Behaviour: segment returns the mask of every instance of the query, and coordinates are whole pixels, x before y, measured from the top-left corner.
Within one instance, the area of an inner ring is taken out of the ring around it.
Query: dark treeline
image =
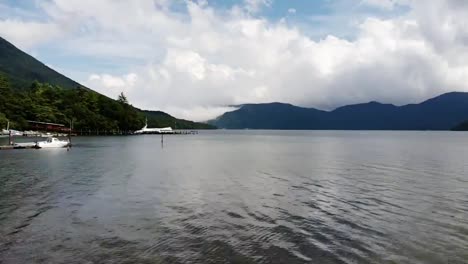
[[[10,121],[10,127],[17,129],[28,129],[28,124],[26,120],[68,124],[73,120],[74,129],[95,130],[135,130],[141,128],[144,122],[144,118],[129,104],[123,95],[116,101],[85,88],[67,89],[63,89],[59,87],[37,82],[33,82],[28,89],[13,89],[7,76],[0,73],[0,126],[5,127],[8,120]]]
[[[458,125],[451,129],[454,131],[468,131],[468,121],[465,121]]]
[[[28,54],[20,50],[6,40],[0,37],[0,128],[4,128],[9,119],[11,128],[21,130],[29,129],[26,120],[56,123],[68,125],[72,119],[75,132],[82,131],[86,133],[96,133],[107,131],[130,131],[140,129],[144,126],[145,118],[148,118],[148,127],[165,127],[170,126],[177,129],[207,129],[216,127],[210,125],[177,119],[161,111],[143,111],[130,105],[123,94],[118,98],[109,98],[82,86],[78,83],[48,67]]]
[[[78,87],[74,89],[65,89],[45,83],[33,82],[29,87],[23,88],[13,87],[8,77],[5,73],[0,72],[0,128],[5,128],[8,121],[10,122],[10,127],[19,130],[24,130],[29,128],[27,120],[55,123],[69,125],[72,120],[74,131],[119,131],[128,132],[140,129],[144,126],[147,117],[149,127],[163,127],[170,126],[179,129],[209,129],[214,127],[206,124],[177,119],[163,112],[157,111],[143,111],[131,105],[123,93],[115,100],[109,98],[84,87]]]
[[[28,129],[28,125],[27,120],[64,124],[68,125],[73,119],[73,127],[77,130],[106,130],[110,131],[115,130],[129,131],[140,129],[144,124],[144,117],[133,107],[128,102],[123,93],[116,101],[106,97],[86,88],[78,87],[75,89],[64,89],[44,83],[34,82],[26,89],[12,89],[8,77],[4,74],[0,74],[0,126],[5,127],[7,120],[10,120],[10,127],[17,129]]]

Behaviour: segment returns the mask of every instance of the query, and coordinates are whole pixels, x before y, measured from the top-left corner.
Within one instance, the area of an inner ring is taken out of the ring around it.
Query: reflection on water
[[[163,148],[160,136],[74,138],[73,150],[21,150],[0,152],[0,263],[467,263],[468,256],[468,135],[461,133],[439,132],[343,132],[215,131],[186,136],[165,136]]]

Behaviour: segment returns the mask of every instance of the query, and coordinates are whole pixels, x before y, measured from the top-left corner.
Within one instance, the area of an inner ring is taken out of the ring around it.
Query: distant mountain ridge
[[[217,127],[209,124],[196,122],[182,119],[178,119],[164,112],[160,111],[156,111],[142,110],[141,113],[147,118],[149,127],[171,127],[174,129],[213,129]]]
[[[366,103],[343,106],[331,111],[325,111],[312,108],[305,108],[283,103],[246,104],[234,111],[225,113],[216,119],[208,122],[220,128],[235,129],[283,129],[352,130],[449,130],[468,119],[468,93],[460,92],[451,92],[430,99],[418,104],[410,104],[402,106],[397,106],[390,104],[383,104],[375,101]]]

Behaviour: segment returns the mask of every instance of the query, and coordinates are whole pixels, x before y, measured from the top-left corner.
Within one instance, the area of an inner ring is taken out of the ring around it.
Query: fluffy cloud
[[[34,22],[18,20],[14,19],[6,19],[4,20],[0,20],[0,32],[1,36],[16,44],[21,48],[28,49],[48,41],[53,38],[57,37],[61,32],[61,28],[57,25],[53,23]]]
[[[272,0],[244,0],[244,5],[246,10],[251,13],[256,13],[261,10],[264,6],[270,6],[272,2]]]
[[[129,60],[128,71],[120,74],[93,73],[82,83],[113,98],[124,90],[132,104],[142,108],[164,110],[179,117],[201,120],[212,118],[238,104],[278,101],[328,109],[344,104],[375,100],[398,104],[414,102],[445,92],[455,90],[467,90],[468,76],[468,38],[467,19],[468,4],[460,0],[435,0],[430,2],[414,0],[364,0],[363,4],[389,9],[397,5],[408,5],[409,12],[393,18],[370,17],[359,22],[353,39],[343,39],[330,34],[318,40],[313,39],[284,19],[274,22],[255,15],[263,6],[271,5],[271,1],[259,0],[246,0],[243,8],[236,6],[231,9],[215,9],[205,1],[185,3],[186,12],[175,12],[168,1],[101,1],[55,0],[41,5],[52,27],[57,29],[48,35],[50,39],[60,39],[65,43],[61,48],[66,52],[110,61]],[[27,23],[40,23],[26,20],[18,28],[34,29]],[[22,35],[10,33],[14,42]],[[5,28],[0,28],[0,34],[7,36]]]
[[[93,74],[89,77],[88,82],[89,83],[93,86],[100,87],[104,87],[107,91],[107,89],[111,89],[115,90],[119,93],[124,89],[126,89],[133,88],[137,80],[137,76],[134,72],[129,74],[125,75],[122,77],[117,77],[107,74],[97,75],[99,74]]]

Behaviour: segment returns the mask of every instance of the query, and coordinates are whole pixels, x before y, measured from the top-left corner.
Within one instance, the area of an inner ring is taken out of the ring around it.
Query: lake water
[[[118,137],[82,137],[73,139],[74,146],[68,153],[65,149],[47,150],[17,150],[0,152],[0,263],[349,263],[468,263],[468,133],[440,132],[241,131],[201,131],[199,135],[165,136],[163,146],[159,135]]]

